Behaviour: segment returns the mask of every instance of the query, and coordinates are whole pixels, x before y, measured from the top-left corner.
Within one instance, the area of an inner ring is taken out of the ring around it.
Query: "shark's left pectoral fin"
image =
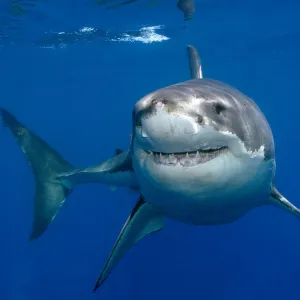
[[[138,202],[135,206],[127,220],[117,239],[103,270],[101,274],[98,279],[94,289],[94,293],[107,278],[111,272],[126,253],[129,249],[142,239],[147,236],[162,229],[164,224],[164,218],[162,213],[151,205],[143,200],[142,195]]]
[[[280,207],[298,217],[300,217],[300,209],[298,208],[290,202],[274,187],[273,186],[270,196],[270,200],[271,198],[272,203]]]

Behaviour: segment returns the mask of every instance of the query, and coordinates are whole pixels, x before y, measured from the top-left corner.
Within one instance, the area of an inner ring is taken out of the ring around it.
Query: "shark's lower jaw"
[[[199,150],[190,152],[170,153],[154,152],[149,150],[145,150],[149,157],[157,164],[169,166],[175,166],[179,164],[185,167],[189,167],[194,166],[199,164],[203,164],[219,156],[220,155],[229,151],[228,147],[221,147],[219,148],[215,148],[204,150]]]

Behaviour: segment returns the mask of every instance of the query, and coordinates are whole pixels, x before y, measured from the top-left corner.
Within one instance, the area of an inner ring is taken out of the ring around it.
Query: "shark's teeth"
[[[172,153],[156,152],[154,151],[153,150],[153,154],[163,156],[171,155],[180,156],[185,155],[183,156],[189,157],[194,155],[195,156],[199,155],[203,153],[208,153],[227,148],[228,147],[204,147],[206,148],[202,148],[195,151],[191,151],[177,152]],[[152,151],[150,150],[145,150],[146,152],[151,153],[152,153]]]
[[[168,157],[166,163],[169,165],[176,165],[178,160],[177,159],[174,154],[172,154],[168,155]]]
[[[168,153],[145,151],[152,156],[154,161],[159,164],[170,165],[168,166],[173,166],[179,163],[183,166],[186,167],[204,163],[216,157],[222,153],[226,152],[229,149],[226,147],[215,147],[213,148],[211,147],[204,150],[203,149],[191,152],[175,153]]]

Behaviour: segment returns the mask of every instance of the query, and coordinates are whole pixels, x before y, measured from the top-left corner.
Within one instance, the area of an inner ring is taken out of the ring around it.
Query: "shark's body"
[[[140,194],[139,200],[127,220],[117,240],[109,258],[97,282],[95,289],[101,285],[128,249],[147,235],[162,229],[165,216],[180,221],[197,225],[214,225],[233,222],[255,207],[267,204],[277,205],[300,217],[300,211],[279,193],[274,186],[275,164],[274,142],[271,130],[263,114],[254,102],[236,89],[215,80],[203,79],[201,65],[197,52],[193,47],[189,45],[188,50],[191,74],[191,80],[163,88],[143,97],[135,106],[133,113],[133,130],[129,148],[125,151],[117,150],[116,155],[99,165],[83,169],[75,169],[44,141],[29,130],[6,110],[1,110],[4,123],[14,134],[33,170],[36,180],[35,215],[31,240],[39,237],[46,229],[69,194],[78,183],[94,182],[117,186],[126,186]]]
[[[263,204],[270,194],[271,186],[275,164],[273,138],[269,127],[261,112],[251,100],[236,90],[220,82],[206,79],[195,79],[156,91],[142,99],[136,104],[136,113],[141,120],[142,126],[135,131],[133,147],[133,165],[141,187],[141,192],[145,198],[163,211],[165,215],[184,222],[200,225],[225,223],[234,221],[253,207]],[[177,116],[187,111],[185,119],[179,121]],[[215,112],[217,105],[222,105],[223,111],[219,113]],[[161,99],[153,106],[153,99]]]

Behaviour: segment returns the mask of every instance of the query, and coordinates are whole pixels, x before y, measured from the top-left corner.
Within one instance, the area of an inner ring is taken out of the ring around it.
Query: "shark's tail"
[[[43,233],[54,218],[60,208],[71,191],[71,189],[64,186],[57,180],[56,175],[73,170],[73,166],[63,159],[64,158],[48,145],[48,144],[35,134],[29,130],[7,111],[0,108],[0,113],[3,119],[4,125],[10,129],[21,148],[33,172],[35,178],[36,186],[34,202],[34,219],[32,232],[30,238],[32,240],[37,238]]]

